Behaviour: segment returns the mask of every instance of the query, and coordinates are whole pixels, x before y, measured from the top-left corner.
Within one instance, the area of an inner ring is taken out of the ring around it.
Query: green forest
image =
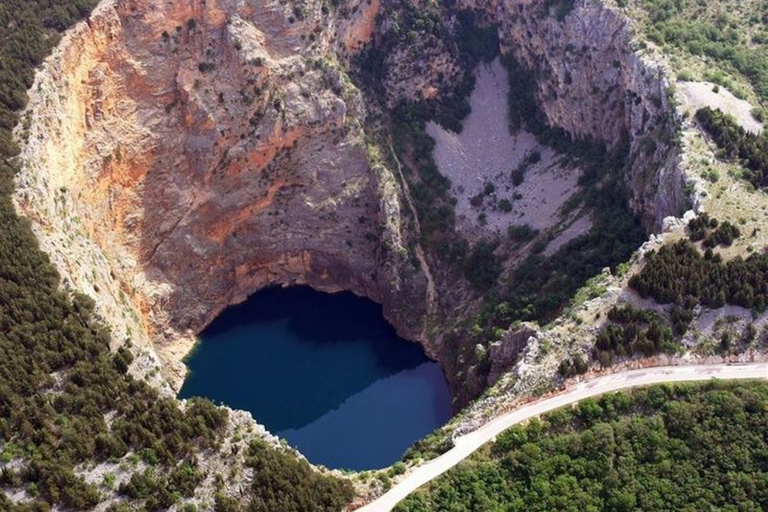
[[[726,304],[736,305],[762,312],[768,304],[768,254],[754,254],[745,259],[738,256],[730,261],[724,262],[721,257],[710,250],[702,254],[692,242],[684,239],[646,255],[646,263],[641,272],[631,278],[629,284],[643,297],[652,297],[661,304],[682,303],[688,298],[692,298],[694,304],[699,303],[711,308],[719,308]]]
[[[762,188],[768,186],[768,136],[764,132],[758,135],[747,131],[731,116],[718,109],[713,109],[706,107],[698,110],[695,117],[699,124],[715,143],[719,149],[719,154],[724,158],[738,162],[746,169],[744,176],[755,188]]]
[[[565,511],[698,511],[707,510],[760,511],[768,508],[768,384],[760,382],[737,384],[712,381],[702,384],[663,385],[610,394],[600,398],[583,400],[577,406],[561,408],[525,425],[514,426],[497,437],[496,442],[484,448],[402,502],[395,510],[401,512]]]
[[[26,101],[26,91],[32,84],[34,70],[58,40],[60,32],[87,14],[96,2],[92,0],[2,0],[0,8],[0,206],[0,416],[0,511],[46,511],[55,506],[73,510],[88,510],[101,501],[108,485],[87,484],[75,471],[75,466],[109,461],[142,460],[150,469],[133,475],[117,492],[130,500],[115,510],[163,510],[189,496],[205,475],[195,465],[197,452],[218,448],[229,414],[206,400],[193,400],[183,409],[175,399],[158,395],[158,391],[126,374],[133,357],[127,346],[110,353],[110,334],[94,316],[92,299],[81,295],[71,296],[60,289],[59,276],[45,254],[41,251],[27,221],[17,216],[11,201],[18,149],[10,134]],[[222,495],[215,502],[218,510],[239,510],[244,503],[251,510],[337,510],[350,501],[353,493],[350,483],[315,473],[305,461],[298,461],[292,453],[252,445],[245,462],[257,470],[252,494],[235,502]],[[24,489],[32,502],[14,505],[3,490]],[[110,426],[103,418],[108,412],[114,416]]]
[[[764,2],[710,2],[698,0],[633,0],[635,4],[645,11],[647,17],[645,32],[650,40],[671,49],[677,49],[694,56],[705,57],[718,64],[718,68],[743,75],[749,82],[762,103],[768,102],[768,44],[768,5]],[[705,78],[730,87],[722,77],[722,73],[714,72]],[[630,0],[618,0],[619,6],[626,6]]]

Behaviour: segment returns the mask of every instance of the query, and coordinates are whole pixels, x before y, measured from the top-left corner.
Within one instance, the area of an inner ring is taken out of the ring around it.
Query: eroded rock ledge
[[[681,214],[686,203],[683,174],[679,169],[679,149],[675,140],[676,125],[674,109],[670,102],[673,95],[661,66],[644,59],[636,51],[631,26],[626,18],[599,2],[576,0],[574,9],[559,21],[557,13],[547,12],[546,3],[533,0],[508,0],[498,3],[497,12],[502,24],[502,42],[525,66],[534,71],[538,87],[537,97],[550,125],[562,127],[575,138],[589,137],[604,142],[611,149],[627,142],[630,156],[627,182],[631,195],[631,205],[649,231],[659,231],[666,216]]]
[[[379,1],[350,1],[333,10],[317,0],[284,5],[276,1],[215,1],[104,0],[87,22],[72,30],[39,74],[30,96],[30,128],[16,200],[69,285],[97,298],[98,310],[114,331],[117,344],[128,338],[162,356],[164,376],[178,387],[185,371],[181,362],[194,338],[221,310],[267,285],[304,283],[325,291],[347,289],[383,304],[385,315],[405,337],[422,342],[430,355],[445,363],[440,331],[428,337],[427,283],[421,266],[409,255],[415,238],[397,174],[379,162],[364,135],[365,108],[363,97],[345,74],[350,55],[386,26],[386,20],[378,19]],[[504,0],[481,5],[464,2],[459,6],[481,8],[488,21],[499,24],[502,47],[535,73],[538,99],[550,123],[578,137],[589,136],[614,147],[626,139],[633,159],[628,178],[634,207],[651,230],[667,215],[679,213],[685,201],[673,138],[674,124],[662,72],[632,51],[630,28],[622,17],[598,3],[580,1],[561,21],[539,0]],[[386,91],[388,100],[438,93],[441,80],[455,75],[455,58],[447,49],[438,49],[434,66],[410,66],[409,48],[402,48]],[[438,319],[463,310],[459,292],[439,303]]]
[[[34,222],[38,235],[71,285],[97,297],[101,312],[118,334],[154,346],[175,369],[167,374],[177,386],[183,370],[179,363],[195,335],[225,307],[268,285],[306,283],[325,291],[348,289],[383,303],[390,318],[406,336],[419,339],[423,281],[417,275],[404,284],[399,185],[386,167],[370,165],[362,130],[364,112],[361,97],[346,76],[337,58],[367,38],[377,5],[361,5],[348,20],[338,20],[317,2],[294,7],[274,2],[163,2],[152,0],[118,0],[101,3],[88,22],[72,31],[41,73],[32,92],[30,140],[24,151],[25,169],[19,180],[17,204]],[[410,302],[407,317],[396,309],[404,301]]]

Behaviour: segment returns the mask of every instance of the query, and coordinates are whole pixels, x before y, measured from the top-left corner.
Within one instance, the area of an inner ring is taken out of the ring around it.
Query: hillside
[[[87,13],[93,5],[81,1],[51,6],[46,2],[4,2],[0,8],[0,64],[2,145],[0,259],[0,365],[0,507],[4,510],[48,510],[52,505],[73,510],[91,510],[109,496],[117,496],[151,510],[162,510],[193,496],[221,510],[236,506],[224,491],[228,484],[217,476],[216,461],[239,453],[244,472],[259,468],[250,500],[255,510],[324,510],[341,507],[353,496],[349,484],[313,472],[305,461],[297,461],[295,455],[267,445],[244,417],[203,400],[183,404],[126,373],[134,358],[126,346],[115,347],[102,321],[93,315],[93,300],[81,294],[69,294],[46,255],[39,248],[27,222],[16,215],[11,199],[18,149],[11,142],[11,130],[26,99],[25,92],[32,84],[33,70],[58,39],[58,33]],[[208,494],[200,490],[205,480],[211,482]],[[90,469],[99,464],[108,467],[95,472]],[[128,505],[118,505],[115,510],[129,510]]]
[[[497,2],[399,0],[165,2],[154,0],[68,0],[63,2],[11,0],[0,5],[0,506],[9,510],[340,510],[381,492],[401,473],[501,411],[579,378],[631,366],[763,359],[768,348],[768,213],[765,111],[768,101],[767,7],[760,2],[501,0]],[[265,430],[251,415],[200,399],[181,401],[175,397],[187,372],[184,360],[199,333],[227,307],[268,286],[308,285],[323,292],[349,291],[382,304],[384,316],[405,339],[418,343],[443,368],[457,414],[447,426],[415,445],[396,468],[353,475],[316,468]],[[765,385],[660,388],[588,402],[512,433],[402,506],[402,510],[490,509],[503,503],[559,509],[567,501],[600,508],[765,507],[762,443],[748,437],[764,427]],[[604,435],[614,459],[601,458],[587,445]],[[678,422],[699,417],[701,428],[685,438]],[[669,468],[672,457],[703,468],[698,473]],[[654,439],[658,449],[649,454],[637,439]],[[709,439],[706,451],[693,450],[693,443]]]
[[[768,387],[763,383],[742,384],[708,383],[710,384],[657,386],[582,401],[576,407],[559,409],[523,426],[515,426],[498,437],[496,441],[408,498],[394,510],[401,512],[444,510],[466,511],[505,510],[677,510],[719,508],[762,511],[768,504],[765,485],[767,475],[763,464],[768,448],[761,433],[765,430]]]

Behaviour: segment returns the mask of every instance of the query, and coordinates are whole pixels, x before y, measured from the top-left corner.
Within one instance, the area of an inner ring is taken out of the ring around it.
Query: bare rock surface
[[[602,141],[610,150],[626,146],[630,156],[626,180],[631,195],[630,204],[649,231],[658,231],[665,216],[682,214],[686,200],[679,150],[674,142],[675,114],[670,102],[671,92],[663,67],[657,62],[636,52],[631,23],[618,12],[598,1],[588,0],[574,2],[573,9],[560,18],[549,9],[548,3],[535,0],[500,0],[494,4],[500,28],[502,51],[511,53],[525,67],[532,70],[537,82],[537,98],[550,125],[560,127],[574,137]]]
[[[581,171],[560,163],[562,156],[550,148],[539,143],[534,135],[523,130],[513,135],[509,129],[507,96],[509,92],[507,72],[498,58],[488,64],[481,64],[478,69],[474,89],[470,98],[471,112],[464,121],[461,133],[451,132],[432,122],[427,124],[427,131],[435,140],[434,158],[442,174],[449,178],[452,184],[450,192],[456,199],[456,214],[461,230],[470,236],[480,233],[489,234],[505,234],[509,225],[527,225],[542,231],[558,224],[562,220],[559,209],[578,190],[577,183]],[[523,178],[522,184],[514,185],[512,175],[517,169]],[[585,230],[572,232],[573,237],[587,231],[589,222],[578,224]],[[535,163],[526,162],[535,154]],[[508,209],[501,205],[502,200],[508,203]],[[494,188],[492,192],[485,192],[490,185]],[[473,198],[480,204],[472,205]]]
[[[708,107],[721,110],[726,113],[731,114],[744,129],[753,133],[761,133],[764,125],[752,116],[752,105],[747,101],[736,97],[725,87],[706,82],[684,82],[678,82],[677,86],[683,100],[683,109],[692,116],[699,108]]]
[[[340,31],[344,49],[359,46],[369,34],[377,3],[358,6],[353,20],[337,20],[314,1],[296,9],[272,1],[167,3],[154,0],[117,0],[102,2],[88,22],[78,25],[44,66],[31,93],[30,111],[35,113],[23,157],[26,164],[18,182],[17,205],[33,221],[36,232],[70,284],[98,298],[99,310],[113,327],[118,339],[131,339],[157,349],[165,363],[166,376],[177,387],[185,370],[180,362],[197,334],[225,307],[268,285],[306,283],[325,291],[350,290],[383,303],[387,317],[410,339],[422,338],[424,280],[417,271],[401,272],[403,255],[398,183],[386,168],[369,165],[363,131],[364,110],[361,96],[343,71],[335,40]],[[408,302],[407,319],[398,319],[400,302]]]

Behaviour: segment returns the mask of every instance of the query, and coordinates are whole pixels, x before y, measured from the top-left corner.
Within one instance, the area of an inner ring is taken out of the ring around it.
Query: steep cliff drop
[[[269,285],[307,284],[322,291],[349,290],[383,304],[384,314],[403,337],[423,343],[428,354],[442,363],[455,393],[463,389],[462,404],[481,392],[487,381],[467,371],[444,336],[479,312],[483,299],[434,252],[423,256],[418,220],[405,192],[399,163],[391,166],[386,145],[370,138],[366,100],[347,74],[359,49],[377,49],[400,26],[389,21],[394,14],[405,16],[421,3],[349,0],[334,7],[319,1],[296,2],[219,0],[215,1],[104,0],[89,19],[70,32],[36,78],[28,111],[29,138],[24,149],[16,201],[69,286],[94,297],[118,344],[129,338],[144,350],[136,371],[149,376],[154,365],[177,391],[185,371],[181,361],[198,333],[226,307]],[[631,163],[624,178],[631,192],[630,203],[649,231],[659,227],[664,216],[680,213],[685,200],[674,141],[674,122],[663,73],[631,50],[631,31],[622,17],[598,2],[558,3],[528,0],[507,0],[481,5],[436,6],[439,23],[413,25],[418,44],[407,44],[411,33],[402,33],[386,60],[383,103],[392,107],[404,101],[435,98],[455,84],[461,71],[455,43],[456,8],[474,8],[480,24],[497,27],[502,53],[513,55],[535,78],[535,97],[548,123],[575,137],[590,137],[612,148],[627,145]],[[492,365],[498,373],[515,361]],[[476,339],[458,340],[472,346]]]
[[[362,126],[364,113],[361,97],[346,76],[337,57],[369,36],[367,28],[376,14],[376,4],[363,5],[350,20],[337,21],[319,2],[295,8],[275,2],[162,2],[150,0],[103,1],[89,21],[71,32],[37,79],[30,108],[34,116],[17,198],[21,210],[34,220],[38,235],[72,286],[98,298],[100,311],[121,337],[155,347],[167,366],[166,375],[177,388],[184,371],[180,362],[196,334],[226,306],[267,285],[305,283],[325,291],[350,290],[383,303],[387,315],[406,337],[421,338],[425,282],[416,269],[403,270],[399,187],[388,169],[369,164]],[[400,303],[408,303],[407,316],[399,312]]]

